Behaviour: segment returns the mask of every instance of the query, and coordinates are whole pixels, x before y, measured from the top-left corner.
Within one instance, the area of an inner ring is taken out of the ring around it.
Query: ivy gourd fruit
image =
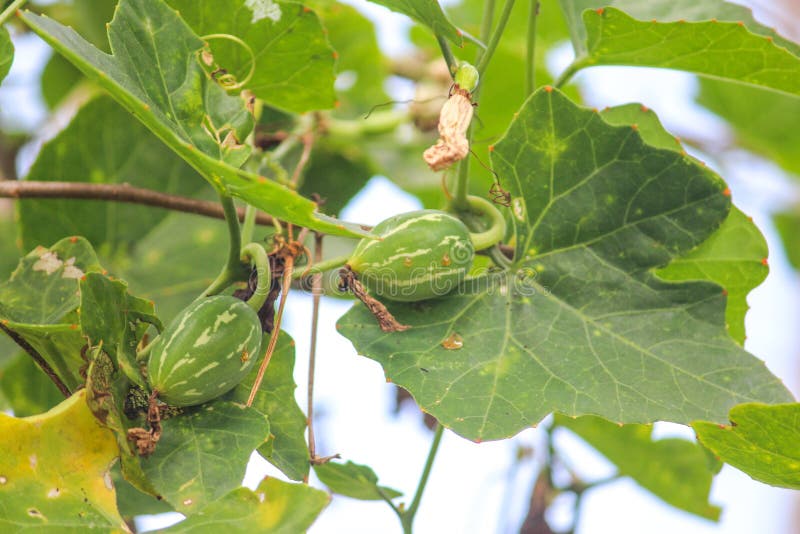
[[[175,406],[190,406],[204,403],[229,391],[241,382],[256,362],[262,338],[262,329],[256,312],[242,300],[229,296],[213,296],[195,301],[181,312],[154,342],[147,365],[148,379],[151,387],[162,401]]]

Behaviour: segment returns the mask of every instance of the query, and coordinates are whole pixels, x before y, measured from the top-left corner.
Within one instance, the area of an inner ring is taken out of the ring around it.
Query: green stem
[[[584,61],[577,59],[575,59],[562,73],[554,83],[554,87],[561,89],[579,70],[585,66]]]
[[[11,16],[25,4],[26,0],[14,0],[0,15],[0,25],[4,24]]]
[[[439,447],[444,430],[443,426],[439,424],[436,429],[429,453],[412,502],[408,509],[402,513],[402,523],[404,534],[410,534],[412,530],[414,518],[420,505],[423,493],[429,477],[435,457]]]
[[[257,287],[247,303],[255,312],[259,311],[265,302],[271,288],[272,279],[268,255],[263,246],[257,243],[250,243],[241,249],[241,260],[250,262],[256,268],[257,278]]]
[[[241,241],[248,243],[252,241],[252,237],[254,230],[257,210],[253,205],[247,204],[241,230]]]
[[[299,279],[305,276],[312,274],[320,273],[341,267],[349,260],[350,256],[340,256],[316,263],[313,265],[306,271],[301,271],[299,270],[292,273],[292,279]]]
[[[240,260],[241,240],[240,226],[237,212],[232,197],[224,193],[220,192],[220,199],[223,209],[229,232],[229,252],[227,262],[220,273],[207,289],[203,292],[202,296],[207,296],[216,295],[226,288],[235,281],[242,279],[244,270]]]
[[[530,9],[528,25],[527,46],[526,81],[526,97],[534,92],[535,88],[535,64],[536,60],[535,55],[536,29],[540,6],[539,0],[531,0],[531,4]]]
[[[493,203],[480,197],[470,195],[466,198],[471,212],[478,215],[488,216],[489,220],[489,226],[485,231],[477,233],[470,233],[470,238],[476,251],[486,249],[500,242],[505,237],[506,229],[506,222],[502,213],[495,207]]]
[[[492,26],[495,8],[495,0],[485,0],[480,32],[480,39],[485,43],[489,40],[491,33]],[[480,60],[485,50],[479,49],[476,55],[476,63]]]
[[[380,486],[376,486],[376,489],[381,498],[389,505],[398,517],[402,524],[403,520],[403,514],[404,512],[399,509],[392,501],[389,497],[383,490]]]
[[[509,19],[515,2],[515,0],[506,0],[504,7],[499,19],[496,27],[487,46],[487,50],[483,53],[479,62],[476,67],[480,75],[482,76],[492,58]]]
[[[458,61],[453,54],[449,44],[445,38],[437,33],[436,38],[440,48],[443,56],[447,64],[451,77],[454,76],[458,68]]]

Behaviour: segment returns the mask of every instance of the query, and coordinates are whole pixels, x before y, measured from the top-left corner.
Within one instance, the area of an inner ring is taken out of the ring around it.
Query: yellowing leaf
[[[129,531],[116,509],[116,496],[111,480],[109,470],[118,453],[117,445],[111,433],[100,426],[85,404],[85,391],[80,391],[46,413],[28,418],[16,418],[0,413],[0,531],[5,532],[32,529],[51,529],[58,532],[97,529],[105,531],[125,532]]]

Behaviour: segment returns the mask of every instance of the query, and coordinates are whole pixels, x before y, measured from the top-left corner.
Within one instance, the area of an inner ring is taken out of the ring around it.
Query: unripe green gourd
[[[443,211],[431,210],[420,210],[397,215],[380,222],[372,231],[380,239],[365,239],[361,241],[348,261],[348,265],[358,276],[360,281],[373,292],[388,299],[399,301],[417,301],[443,295],[453,290],[471,268],[474,255],[474,249],[468,229],[459,219]]]
[[[256,312],[242,300],[229,296],[213,296],[195,301],[181,312],[154,342],[147,365],[148,381],[161,400],[174,406],[190,406],[204,403],[229,391],[241,382],[256,362],[262,336],[261,326]]]

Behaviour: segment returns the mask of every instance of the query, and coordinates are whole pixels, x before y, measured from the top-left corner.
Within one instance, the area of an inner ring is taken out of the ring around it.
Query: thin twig
[[[315,369],[316,351],[318,328],[319,312],[322,289],[322,273],[317,273],[312,276],[312,303],[311,334],[309,355],[307,406],[308,443],[310,460],[313,465],[316,459],[316,446],[313,425],[313,400]],[[322,260],[323,240],[323,235],[319,233],[315,233],[315,240],[314,263],[318,263]]]
[[[56,182],[1,180],[0,185],[0,197],[20,199],[27,198],[76,199],[111,201],[145,205],[220,219],[224,219],[224,211],[219,202],[199,200],[131,186],[127,184],[99,184],[76,182]],[[272,216],[259,212],[256,217],[256,224],[266,226],[273,224]],[[240,222],[244,220],[245,209],[240,207],[237,211]]]
[[[54,383],[61,393],[66,397],[70,397],[71,393],[69,389],[49,364],[24,338],[14,331],[9,328],[4,324],[0,323],[0,330],[4,331],[13,341],[32,357],[35,362],[42,370]]]

